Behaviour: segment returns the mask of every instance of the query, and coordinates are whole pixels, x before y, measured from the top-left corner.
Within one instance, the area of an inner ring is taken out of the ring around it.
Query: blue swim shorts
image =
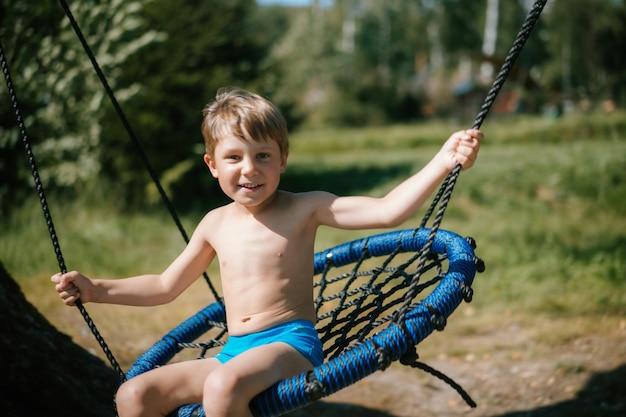
[[[215,356],[221,363],[225,363],[240,354],[252,348],[276,342],[282,342],[288,344],[299,352],[304,356],[315,366],[322,364],[324,359],[323,347],[313,323],[307,320],[296,320],[278,325],[265,330],[245,335],[237,336],[229,336],[227,342],[221,351]]]

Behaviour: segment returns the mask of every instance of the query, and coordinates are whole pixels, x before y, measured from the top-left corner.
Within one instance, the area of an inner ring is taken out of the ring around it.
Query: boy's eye
[[[257,155],[257,158],[260,159],[265,159],[270,157],[270,154],[268,153],[261,153]]]
[[[240,160],[241,158],[240,156],[236,155],[231,155],[227,156],[227,159],[234,160]]]

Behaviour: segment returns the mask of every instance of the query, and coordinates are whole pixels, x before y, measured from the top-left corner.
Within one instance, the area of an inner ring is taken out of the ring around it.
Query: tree
[[[256,4],[254,0],[215,1],[211,2],[148,0],[98,2],[92,1],[72,3],[72,11],[139,141],[148,152],[148,158],[156,172],[168,185],[175,183],[182,189],[192,189],[198,185],[197,177],[205,178],[200,158],[202,141],[199,130],[202,108],[220,86],[235,84],[260,90],[260,62],[265,52],[267,37],[257,35],[260,23],[255,17]],[[15,58],[10,64],[30,136],[40,163],[40,174],[48,190],[101,190],[102,195],[122,207],[145,203],[149,180],[131,142],[61,8],[53,5],[32,7],[24,0],[18,0],[2,7],[9,12],[2,26],[1,38],[10,40],[5,46]],[[6,105],[0,108],[1,136],[0,150],[8,155],[0,170],[9,186],[0,188],[0,193],[7,208],[9,194],[14,207],[16,190],[25,189],[30,176],[24,169],[15,122],[5,90],[1,88],[0,95]],[[43,30],[36,28],[42,22]]]
[[[297,16],[286,35],[274,47],[270,58],[284,69],[284,81],[279,92],[280,97],[297,95],[296,106],[309,123],[358,125],[413,120],[421,116],[421,98],[425,93],[420,83],[425,77],[457,65],[459,54],[480,50],[484,3],[480,2],[461,2],[453,0],[434,1],[430,0],[415,1],[397,0],[378,2],[359,0],[338,0],[328,7],[321,7],[315,2],[305,11]]]
[[[0,380],[0,405],[3,415],[14,417],[30,417],[34,416],[63,417],[70,415],[97,417],[115,417],[113,396],[119,382],[114,371],[97,358],[72,342],[69,337],[59,332],[26,300],[19,287],[0,263],[0,359],[0,372],[3,376]]]
[[[548,87],[566,98],[575,99],[585,98],[595,100],[606,98],[624,101],[624,67],[626,59],[620,51],[626,38],[626,4],[621,0],[558,0],[553,3],[546,17],[549,21],[550,30],[547,34],[548,46],[552,59],[544,69],[544,78]]]
[[[209,194],[212,190],[201,157],[204,152],[200,130],[203,106],[215,96],[216,89],[233,84],[261,91],[258,80],[262,77],[261,60],[265,53],[267,38],[257,30],[260,23],[255,17],[256,5],[254,0],[217,0],[209,2],[170,0],[154,0],[143,9],[142,16],[149,28],[165,35],[164,40],[140,51],[125,62],[118,82],[125,86],[140,83],[141,87],[133,97],[125,103],[124,110],[152,165],[171,197],[188,202],[197,200],[198,189],[206,189]],[[152,201],[149,184],[150,180],[116,114],[107,110],[106,119],[107,130],[102,133],[102,166],[104,177],[110,179],[114,198],[127,204],[145,204],[146,195]]]
[[[32,80],[20,79],[15,72],[19,73],[18,69],[35,55],[40,46],[40,38],[48,36],[56,36],[58,32],[58,21],[62,16],[62,10],[47,2],[40,2],[35,5],[22,1],[12,2],[8,0],[0,0],[0,38],[5,56],[9,63],[11,72],[21,92],[22,86],[29,86],[36,91],[39,86]],[[2,87],[0,91],[0,179],[0,215],[5,215],[11,206],[23,197],[25,186],[30,180],[26,171],[22,149],[19,139],[19,131],[15,128],[16,120],[6,88]],[[25,93],[25,98],[20,95],[26,124],[31,127],[36,122],[32,116],[38,105],[36,99]]]
[[[2,6],[4,12],[0,35],[9,60],[10,68],[28,130],[40,159],[46,162],[39,167],[42,180],[50,188],[80,187],[89,184],[101,173],[101,153],[102,111],[106,98],[101,85],[67,18],[59,6],[47,3],[34,6],[25,0],[18,0]],[[106,3],[93,0],[72,3],[72,12],[111,85],[121,102],[131,97],[138,88],[137,83],[121,86],[116,82],[122,63],[139,50],[159,40],[159,34],[143,27],[139,15],[144,3],[151,0],[136,1],[114,0]],[[18,152],[18,133],[6,89],[1,89],[0,96],[4,105],[0,106],[1,121],[0,132],[5,139],[0,144],[2,151],[12,156]],[[23,186],[28,174],[16,165],[0,166],[3,177],[9,179],[10,189],[0,190],[4,199],[10,193],[13,199],[15,190]],[[11,160],[23,161],[23,157],[16,157]]]

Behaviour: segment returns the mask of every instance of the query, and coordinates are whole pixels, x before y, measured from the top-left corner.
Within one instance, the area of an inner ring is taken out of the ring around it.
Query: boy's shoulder
[[[208,211],[200,221],[199,225],[204,225],[213,223],[221,221],[229,209],[227,207],[234,203],[230,203],[225,205],[214,208]]]

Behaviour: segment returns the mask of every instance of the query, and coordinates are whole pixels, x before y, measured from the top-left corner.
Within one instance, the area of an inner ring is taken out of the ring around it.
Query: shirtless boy
[[[453,133],[440,150],[426,166],[381,198],[361,196],[341,197],[323,191],[292,193],[278,190],[279,180],[286,167],[289,150],[286,124],[278,109],[262,97],[242,90],[224,89],[218,92],[216,100],[205,107],[202,129],[206,147],[204,161],[224,192],[232,199],[231,203],[211,211],[201,220],[185,249],[162,273],[137,276],[123,279],[90,279],[75,271],[52,276],[56,291],[68,306],[78,301],[143,306],[164,304],[173,300],[205,271],[214,258],[218,259],[230,337],[222,352],[211,358],[171,364],[149,371],[122,384],[116,396],[119,417],[144,416],[165,416],[181,405],[202,402],[207,416],[252,416],[248,404],[253,397],[278,381],[311,369],[323,361],[322,348],[314,328],[315,318],[312,296],[314,241],[318,226],[323,225],[344,229],[365,229],[397,226],[414,214],[458,162],[466,169],[474,164],[483,134],[477,130],[466,130]]]

